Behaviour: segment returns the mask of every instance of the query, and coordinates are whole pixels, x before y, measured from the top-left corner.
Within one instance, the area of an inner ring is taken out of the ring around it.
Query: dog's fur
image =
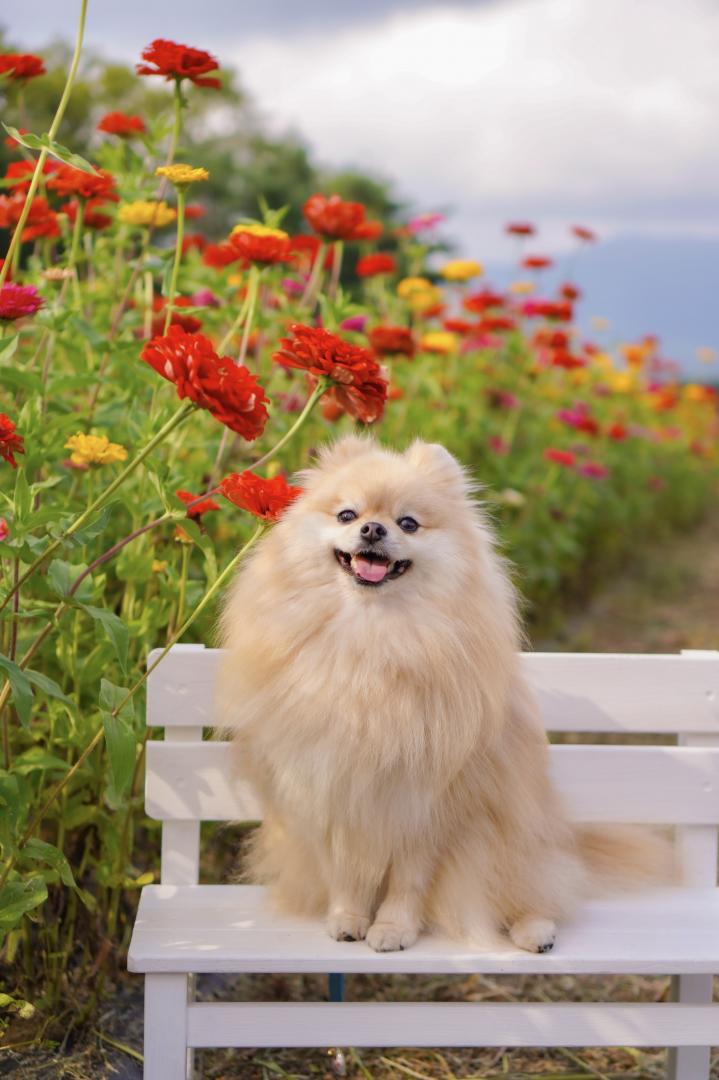
[[[488,943],[505,928],[516,945],[540,953],[552,947],[556,926],[602,878],[652,875],[662,857],[659,848],[635,830],[583,830],[569,823],[549,780],[545,732],[517,664],[521,640],[516,595],[465,472],[443,447],[416,442],[403,455],[384,450],[371,440],[349,437],[322,451],[318,465],[301,475],[305,491],[258,546],[240,572],[227,599],[222,620],[222,642],[227,651],[218,682],[219,724],[234,737],[239,770],[257,789],[266,815],[251,856],[254,879],[271,885],[277,902],[290,911],[325,915],[330,935],[341,940],[365,938],[377,951],[409,947],[423,928],[437,928],[455,937]],[[343,557],[367,547],[359,530],[368,521],[383,524],[388,532],[379,545],[393,569],[410,559],[410,567],[369,588]],[[397,523],[408,514],[420,524],[415,533],[405,533]],[[349,508],[357,519],[343,524],[336,515]]]

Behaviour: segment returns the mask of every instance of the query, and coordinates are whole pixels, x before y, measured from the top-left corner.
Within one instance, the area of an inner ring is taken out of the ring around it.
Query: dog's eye
[[[411,533],[415,532],[419,527],[418,522],[413,518],[409,516],[404,516],[398,520],[398,524],[401,529],[406,532]]]
[[[353,521],[357,518],[357,514],[353,510],[349,509],[345,509],[338,513],[337,518],[341,523],[349,523]]]

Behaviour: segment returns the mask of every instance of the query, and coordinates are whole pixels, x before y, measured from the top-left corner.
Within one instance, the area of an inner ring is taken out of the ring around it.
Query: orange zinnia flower
[[[178,326],[170,326],[167,335],[156,337],[144,347],[140,357],[164,378],[175,384],[179,399],[188,399],[196,405],[209,411],[216,419],[248,441],[256,439],[262,432],[268,418],[266,394],[255,378],[245,367],[235,365],[231,358],[218,356],[207,338],[198,333],[188,333]]]
[[[335,384],[334,395],[338,403],[355,418],[366,423],[376,421],[382,414],[387,396],[387,383],[373,354],[368,349],[353,345],[324,329],[298,324],[290,326],[291,338],[280,339],[280,348],[271,358],[282,366],[298,368],[317,378],[328,378]]]
[[[65,164],[61,164],[47,182],[48,189],[54,191],[61,197],[75,197],[87,199],[102,199],[112,201],[119,201],[115,189],[115,179],[108,171],[101,169],[95,174],[90,174]]]
[[[162,75],[167,81],[189,79],[196,87],[221,89],[221,81],[216,77],[206,78],[208,72],[218,70],[219,64],[210,53],[164,39],[155,39],[143,50],[141,57],[148,63],[136,65],[137,74],[145,76]]]
[[[321,235],[330,239],[350,240],[356,238],[357,229],[364,223],[365,209],[362,204],[343,200],[336,193],[328,197],[316,192],[306,202],[303,209],[304,216],[314,230]]]
[[[218,489],[229,501],[264,521],[275,521],[288,506],[303,493],[303,489],[288,484],[284,476],[279,475],[271,479],[264,479],[248,470],[240,474],[234,473],[229,475],[220,482]]]
[[[290,261],[291,257],[290,241],[288,235],[281,230],[271,229],[264,226],[248,225],[247,227],[237,226],[230,235],[229,244],[237,251],[238,256],[250,262],[254,262],[263,265],[269,265]]]
[[[368,337],[373,350],[380,356],[403,355],[409,358],[414,356],[416,348],[412,333],[407,327],[386,325],[387,326],[378,326],[370,330]]]

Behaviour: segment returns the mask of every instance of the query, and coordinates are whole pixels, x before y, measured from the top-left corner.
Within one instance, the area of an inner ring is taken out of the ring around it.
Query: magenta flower
[[[0,518],[0,542],[4,541],[8,537],[9,533],[9,529],[5,518]]]
[[[609,469],[605,466],[595,462],[588,462],[580,464],[577,468],[577,472],[584,477],[595,479],[605,479],[609,474]]]
[[[0,290],[0,319],[11,321],[34,314],[43,306],[44,300],[39,294],[36,288],[30,285],[26,286],[10,283],[5,283]]]
[[[367,315],[357,315],[346,318],[340,325],[340,328],[347,331],[354,331],[361,332],[364,330],[368,317]]]
[[[444,220],[444,215],[436,212],[434,213],[427,213],[421,214],[411,219],[407,225],[407,229],[411,234],[415,234],[432,229]]]

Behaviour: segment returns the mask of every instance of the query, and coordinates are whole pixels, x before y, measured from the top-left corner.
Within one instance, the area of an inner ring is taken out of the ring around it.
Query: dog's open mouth
[[[396,579],[406,572],[412,564],[410,559],[393,561],[380,552],[365,550],[351,554],[335,548],[335,557],[342,568],[353,577],[358,584],[368,586],[378,586],[389,580]]]

